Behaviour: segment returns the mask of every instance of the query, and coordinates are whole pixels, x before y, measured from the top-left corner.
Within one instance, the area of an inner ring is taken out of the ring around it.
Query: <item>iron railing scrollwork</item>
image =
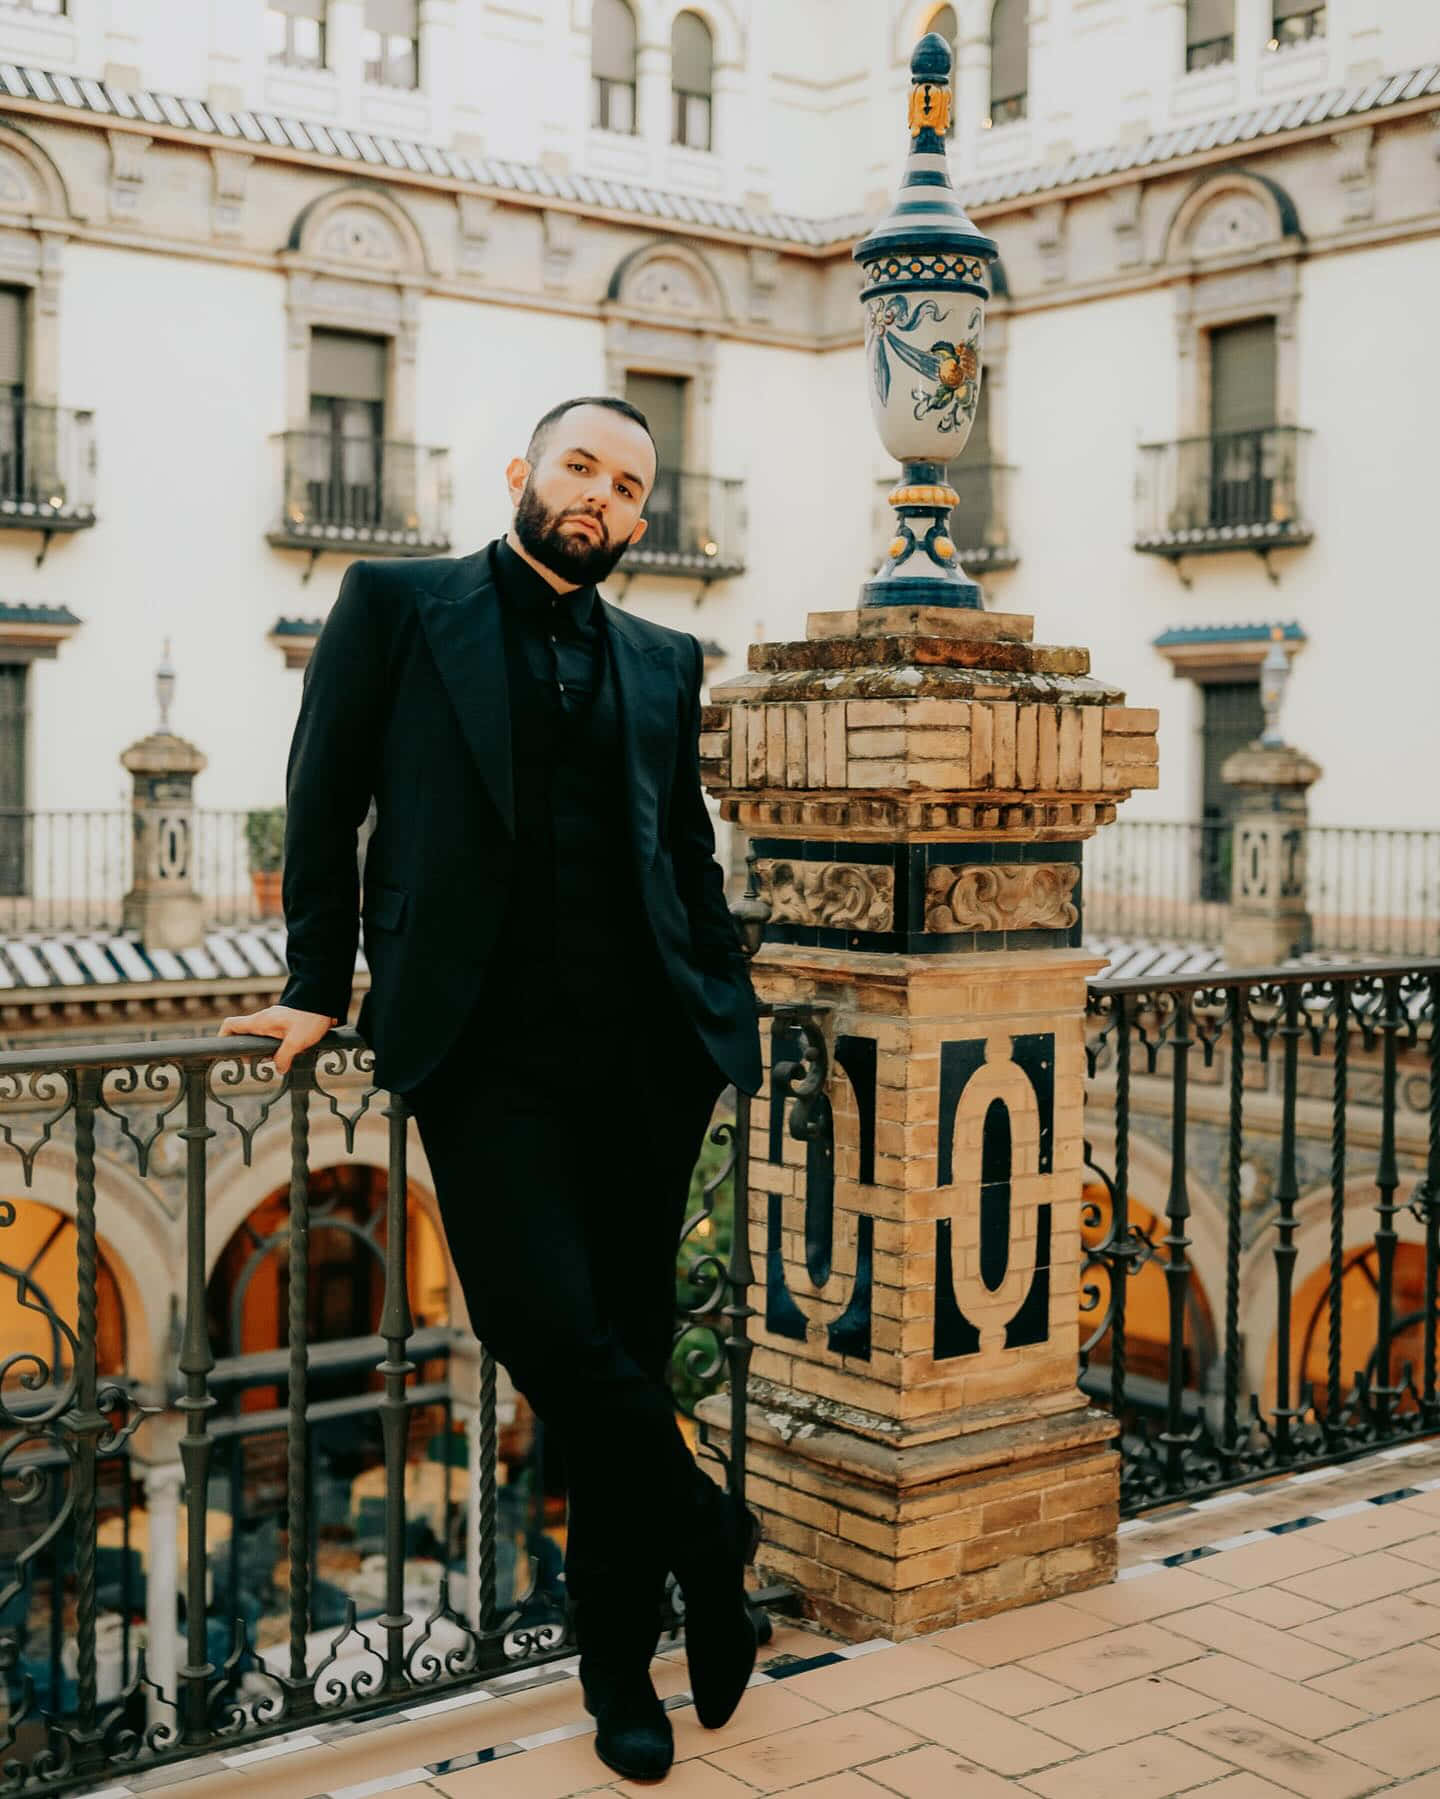
[[[1125,1511],[1397,1445],[1436,1427],[1437,1266],[1440,1262],[1440,1057],[1436,1029],[1440,964],[1396,964],[1096,983],[1090,988],[1081,1384],[1121,1419]],[[1138,1207],[1133,1179],[1137,1154],[1146,1161],[1148,1207]],[[1139,1276],[1152,1283],[1136,1318]],[[1356,1221],[1368,1211],[1370,1222],[1356,1241]]]

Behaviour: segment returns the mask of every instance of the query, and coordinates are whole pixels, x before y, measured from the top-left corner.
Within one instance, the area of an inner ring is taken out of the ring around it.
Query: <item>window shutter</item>
[[[311,333],[310,390],[313,395],[376,402],[384,401],[388,344],[386,340],[345,333],[316,330]]]
[[[1217,41],[1234,35],[1234,0],[1187,0],[1187,47]]]
[[[1273,9],[1273,17],[1276,24],[1291,16],[1308,14],[1324,9],[1317,5],[1317,0],[1274,0]]]
[[[1260,430],[1275,425],[1275,323],[1267,317],[1211,332],[1211,428],[1214,435]]]
[[[707,95],[711,93],[713,82],[713,41],[708,25],[695,14],[687,11],[676,16],[672,32],[672,87],[684,92]]]
[[[656,446],[658,467],[669,475],[679,473],[683,468],[685,456],[685,425],[688,382],[683,378],[630,372],[626,375],[625,398],[645,414]]]
[[[310,19],[323,24],[326,18],[327,0],[266,0],[270,9],[294,17]]]
[[[595,0],[592,18],[592,74],[602,79],[630,84],[636,81],[636,28],[634,16],[625,0]]]
[[[387,35],[415,39],[419,36],[418,0],[365,0],[365,24],[368,29]]]
[[[25,331],[27,294],[22,290],[0,288],[0,387],[12,388],[23,386],[25,378]]]
[[[991,65],[990,94],[992,103],[1018,98],[1028,92],[1028,0],[996,0],[991,19]]]

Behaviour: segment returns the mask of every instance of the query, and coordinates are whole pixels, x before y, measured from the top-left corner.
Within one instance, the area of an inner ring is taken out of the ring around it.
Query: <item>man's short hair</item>
[[[526,460],[533,465],[543,450],[553,427],[561,418],[576,408],[590,406],[608,409],[638,424],[650,438],[658,460],[658,449],[644,412],[625,400],[614,396],[585,396],[566,400],[553,407],[539,419],[532,432],[527,449]]]

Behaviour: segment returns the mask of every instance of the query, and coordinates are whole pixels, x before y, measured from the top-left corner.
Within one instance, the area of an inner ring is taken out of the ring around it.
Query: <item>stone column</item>
[[[132,775],[133,845],[132,886],[122,900],[122,928],[136,931],[146,947],[174,950],[195,947],[203,937],[204,904],[194,885],[195,844],[194,777],[205,768],[208,759],[195,745],[169,731],[168,715],[174,684],[168,640],[157,679],[161,715],[159,729],[125,749],[119,760]]]
[[[771,1032],[766,1091],[753,1109],[751,1248],[761,1276],[749,1424],[753,1496],[764,1518],[763,1566],[801,1591],[808,1614],[846,1635],[903,1637],[1107,1580],[1114,1571],[1118,1473],[1112,1418],[1091,1408],[1076,1386],[1086,981],[1101,963],[1081,950],[1081,845],[1134,787],[1156,784],[1155,713],[1123,707],[1121,694],[1090,679],[1084,650],[1035,647],[1029,618],[966,610],[893,607],[811,616],[806,641],[754,647],[750,673],[716,687],[702,743],[706,776],[726,818],[751,834],[772,919],[753,973],[763,999],[827,1005],[823,1058],[832,1068],[815,1141],[788,1138],[776,1069],[805,1050],[783,1021]]]
[[[180,1575],[178,1555],[179,1500],[184,1481],[183,1467],[176,1461],[148,1467],[144,1475],[145,1506],[148,1515],[149,1543],[146,1585],[146,1658],[149,1675],[171,1706],[165,1705],[152,1694],[148,1696],[149,1722],[174,1721],[172,1707],[178,1700],[178,1655],[180,1643],[177,1615]]]

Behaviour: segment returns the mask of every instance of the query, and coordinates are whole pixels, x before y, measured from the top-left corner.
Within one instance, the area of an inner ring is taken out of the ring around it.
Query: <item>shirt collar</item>
[[[578,629],[586,626],[592,621],[597,602],[597,592],[593,585],[581,587],[567,593],[559,593],[521,556],[512,548],[506,539],[500,538],[497,549],[497,568],[501,597],[515,608],[529,616],[546,617],[553,606],[566,616],[572,625]]]

